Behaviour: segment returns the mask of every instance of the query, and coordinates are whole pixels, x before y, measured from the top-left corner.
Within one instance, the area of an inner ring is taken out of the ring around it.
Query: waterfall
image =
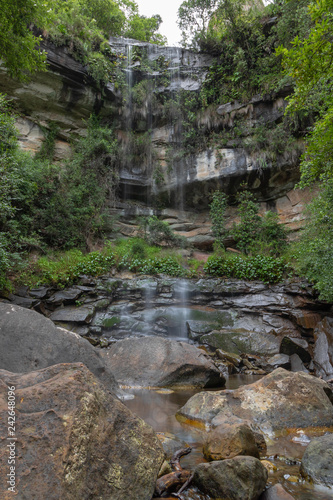
[[[126,85],[125,121],[126,141],[124,164],[128,178],[130,177],[131,167],[131,160],[133,151],[132,142],[133,116],[133,70],[132,66],[133,52],[133,45],[127,42],[126,49],[126,65],[125,69]],[[125,203],[130,198],[129,187],[128,183],[125,181],[123,191],[123,199]]]
[[[188,341],[188,337],[186,321],[191,318],[191,312],[189,306],[189,294],[188,281],[184,279],[179,279],[175,286],[175,295],[177,299],[178,305],[172,308],[171,312],[172,316],[172,320],[170,322],[169,332],[169,336],[175,340]]]

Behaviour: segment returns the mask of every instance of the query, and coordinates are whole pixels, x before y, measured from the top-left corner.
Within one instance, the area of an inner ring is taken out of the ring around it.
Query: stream
[[[126,391],[134,397],[123,402],[131,411],[153,427],[156,432],[166,434],[170,433],[177,438],[192,447],[192,452],[180,460],[183,468],[193,470],[197,464],[205,461],[202,452],[202,448],[205,432],[201,429],[178,422],[175,416],[177,410],[185,404],[190,397],[202,390],[198,390],[140,389],[130,389]],[[268,485],[279,483],[297,500],[333,500],[333,491],[328,489],[312,485],[302,479],[299,473],[300,461],[304,452],[312,437],[319,434],[306,435],[301,429],[286,436],[272,439],[266,439],[267,447],[267,456],[260,458],[269,460],[276,469],[268,475]],[[226,383],[226,389],[235,389],[242,385],[250,384],[258,380],[259,376],[251,375],[231,375]],[[210,500],[209,496],[201,494],[193,487],[182,494],[183,500]]]

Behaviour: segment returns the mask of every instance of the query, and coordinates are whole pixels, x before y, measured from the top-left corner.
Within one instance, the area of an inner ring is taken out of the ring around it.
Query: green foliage
[[[177,247],[187,247],[187,241],[185,237],[178,235],[176,235],[170,227],[168,223],[159,219],[155,216],[150,217],[144,218],[141,221],[141,227],[144,234],[144,239],[151,245],[160,245],[162,244],[166,246]]]
[[[226,194],[221,191],[215,191],[212,197],[212,201],[210,205],[210,215],[212,222],[212,232],[218,244],[223,248],[223,239],[227,236],[228,232],[225,226],[225,213],[227,206],[227,198]]]
[[[103,233],[106,228],[104,215],[106,199],[113,197],[117,184],[117,172],[115,167],[118,145],[112,130],[101,126],[95,117],[91,117],[88,123],[88,134],[86,138],[82,138],[75,146],[73,155],[60,172],[58,168],[51,166],[46,170],[39,184],[39,197],[35,203],[33,226],[45,243],[55,248],[71,248],[75,246],[82,246]]]
[[[28,76],[36,71],[46,71],[46,53],[38,48],[41,41],[41,36],[36,36],[28,29],[32,23],[39,26],[48,22],[48,15],[46,2],[42,0],[2,0],[0,12],[0,51],[1,57],[11,76],[23,81],[27,80]]]
[[[257,239],[253,244],[251,248],[251,253],[253,254],[257,253],[268,254],[273,256],[277,256],[283,254],[287,247],[287,232],[283,224],[279,224],[279,219],[277,214],[270,211],[268,211],[261,217],[259,233]]]
[[[162,17],[158,15],[154,15],[148,18],[135,12],[129,19],[127,29],[124,34],[128,37],[147,42],[162,45],[166,45],[167,41],[165,37],[157,32],[162,21]]]
[[[233,227],[231,234],[236,241],[237,248],[246,254],[264,254],[274,256],[278,256],[286,249],[287,243],[287,234],[283,225],[279,223],[278,215],[269,211],[262,216],[259,215],[259,204],[255,202],[252,194],[244,190],[238,197],[239,204],[238,209],[238,215],[240,219],[239,223]]]
[[[322,188],[320,194],[309,204],[307,213],[308,217],[306,226],[301,235],[300,241],[294,245],[293,250],[298,272],[309,279],[320,293],[320,298],[332,302],[333,300],[333,228],[333,179],[329,179]]]
[[[287,271],[287,267],[285,263],[282,259],[269,256],[259,255],[252,257],[246,257],[235,255],[224,253],[226,254],[221,254],[211,256],[204,267],[204,271],[211,276],[220,277],[230,277],[249,280],[260,280],[266,283],[275,283],[281,281],[285,272]]]
[[[46,127],[41,127],[42,131],[44,132],[45,138],[39,151],[35,156],[36,159],[48,160],[52,161],[54,156],[55,148],[55,142],[59,129],[55,123],[51,122],[49,124],[49,129],[44,128]]]
[[[37,262],[31,263],[20,275],[16,282],[30,286],[39,286],[43,284],[54,285],[61,287],[69,286],[78,281],[82,275],[99,276],[109,272],[115,266],[115,260],[111,249],[107,246],[104,252],[92,252],[84,255],[79,249],[70,250],[64,253],[51,255],[39,258]]]
[[[183,44],[220,57],[218,61],[214,64],[208,74],[201,92],[204,106],[217,102],[222,103],[235,99],[245,100],[257,93],[279,90],[291,82],[291,78],[283,74],[281,66],[281,57],[275,54],[276,47],[283,42],[287,47],[296,35],[305,37],[309,30],[311,20],[306,7],[308,0],[291,0],[287,2],[276,2],[265,7],[261,1],[227,0],[192,0],[183,2],[179,10],[179,23],[183,31]]]
[[[308,8],[312,21],[314,25],[306,39],[296,36],[289,51],[286,47],[279,47],[278,53],[283,56],[283,63],[286,73],[292,77],[296,85],[294,94],[290,99],[287,111],[292,112],[305,109],[317,113],[318,118],[308,138],[306,150],[301,163],[302,185],[308,184],[319,178],[325,179],[332,176],[332,161],[333,145],[332,141],[333,131],[333,100],[332,96],[333,86],[333,45],[332,41],[333,33],[333,0],[319,0],[310,2]]]
[[[182,39],[184,47],[200,48],[201,40],[205,37],[211,17],[218,4],[218,0],[185,0],[180,6],[178,12],[178,24],[182,34]]]
[[[106,227],[106,219],[104,215],[106,198],[111,199],[117,185],[117,173],[115,167],[118,145],[111,129],[102,127],[93,116],[88,123],[88,134],[75,145],[73,156],[61,167],[53,165],[48,161],[53,155],[55,129],[51,128],[49,134],[39,155],[34,158],[18,149],[17,135],[14,125],[14,119],[10,114],[8,104],[4,96],[0,95],[0,224],[2,265],[1,266],[1,283],[4,284],[4,278],[15,266],[22,265],[22,252],[34,248],[43,251],[47,245],[56,248],[68,248],[89,246],[92,241],[102,234]]]
[[[261,223],[261,219],[259,215],[259,205],[255,202],[252,194],[247,191],[239,193],[238,199],[239,203],[238,208],[238,213],[240,220],[238,224],[234,226],[231,233],[237,243],[236,245],[238,249],[245,253],[249,253],[251,247],[258,237]]]

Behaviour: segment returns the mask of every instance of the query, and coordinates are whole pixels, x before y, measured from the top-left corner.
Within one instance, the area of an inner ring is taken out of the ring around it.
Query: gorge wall
[[[229,224],[235,219],[234,196],[242,184],[255,193],[263,212],[269,209],[277,212],[282,222],[295,232],[300,228],[304,219],[303,209],[311,197],[311,193],[292,189],[299,178],[298,161],[303,144],[295,138],[288,143],[281,134],[281,123],[286,105],[286,97],[291,90],[287,88],[264,96],[255,96],[246,103],[238,102],[204,105],[198,101],[204,89],[209,90],[208,77],[219,62],[208,54],[199,54],[175,47],[164,47],[122,38],[112,38],[109,43],[117,63],[112,83],[101,89],[97,87],[83,66],[72,58],[63,47],[47,46],[49,70],[34,77],[29,83],[23,84],[9,78],[4,67],[0,66],[0,90],[13,99],[19,115],[16,123],[22,148],[34,152],[38,151],[51,124],[55,124],[59,129],[55,151],[55,160],[61,162],[71,153],[70,141],[86,134],[87,120],[92,113],[98,114],[117,134],[121,151],[119,163],[119,189],[116,204],[110,200],[110,214],[117,216],[117,227],[122,235],[135,235],[137,231],[136,215],[155,213],[169,222],[174,230],[184,235],[198,247],[209,247],[213,241],[208,213],[212,191],[219,188],[230,195]]]

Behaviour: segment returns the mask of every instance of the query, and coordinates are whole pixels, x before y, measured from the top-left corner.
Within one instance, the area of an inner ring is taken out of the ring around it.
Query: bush
[[[333,179],[329,179],[317,197],[308,205],[308,217],[306,225],[299,242],[294,245],[293,251],[297,269],[300,274],[307,277],[314,285],[320,294],[320,299],[326,300],[332,302],[333,300]]]
[[[287,271],[287,264],[281,259],[260,255],[253,257],[246,257],[224,254],[211,256],[204,267],[204,271],[211,276],[233,278],[248,280],[260,280],[266,283],[275,283],[281,281],[285,272]]]
[[[225,213],[227,206],[227,196],[223,192],[219,191],[215,191],[212,196],[212,201],[210,205],[210,215],[212,222],[212,232],[218,244],[223,248],[223,239],[227,236],[228,232],[225,226]]]
[[[141,221],[141,229],[144,234],[144,238],[149,245],[161,245],[162,243],[166,246],[175,247],[184,247],[188,246],[186,238],[180,235],[176,235],[170,227],[168,223],[164,221],[160,220],[155,216],[144,218]]]

